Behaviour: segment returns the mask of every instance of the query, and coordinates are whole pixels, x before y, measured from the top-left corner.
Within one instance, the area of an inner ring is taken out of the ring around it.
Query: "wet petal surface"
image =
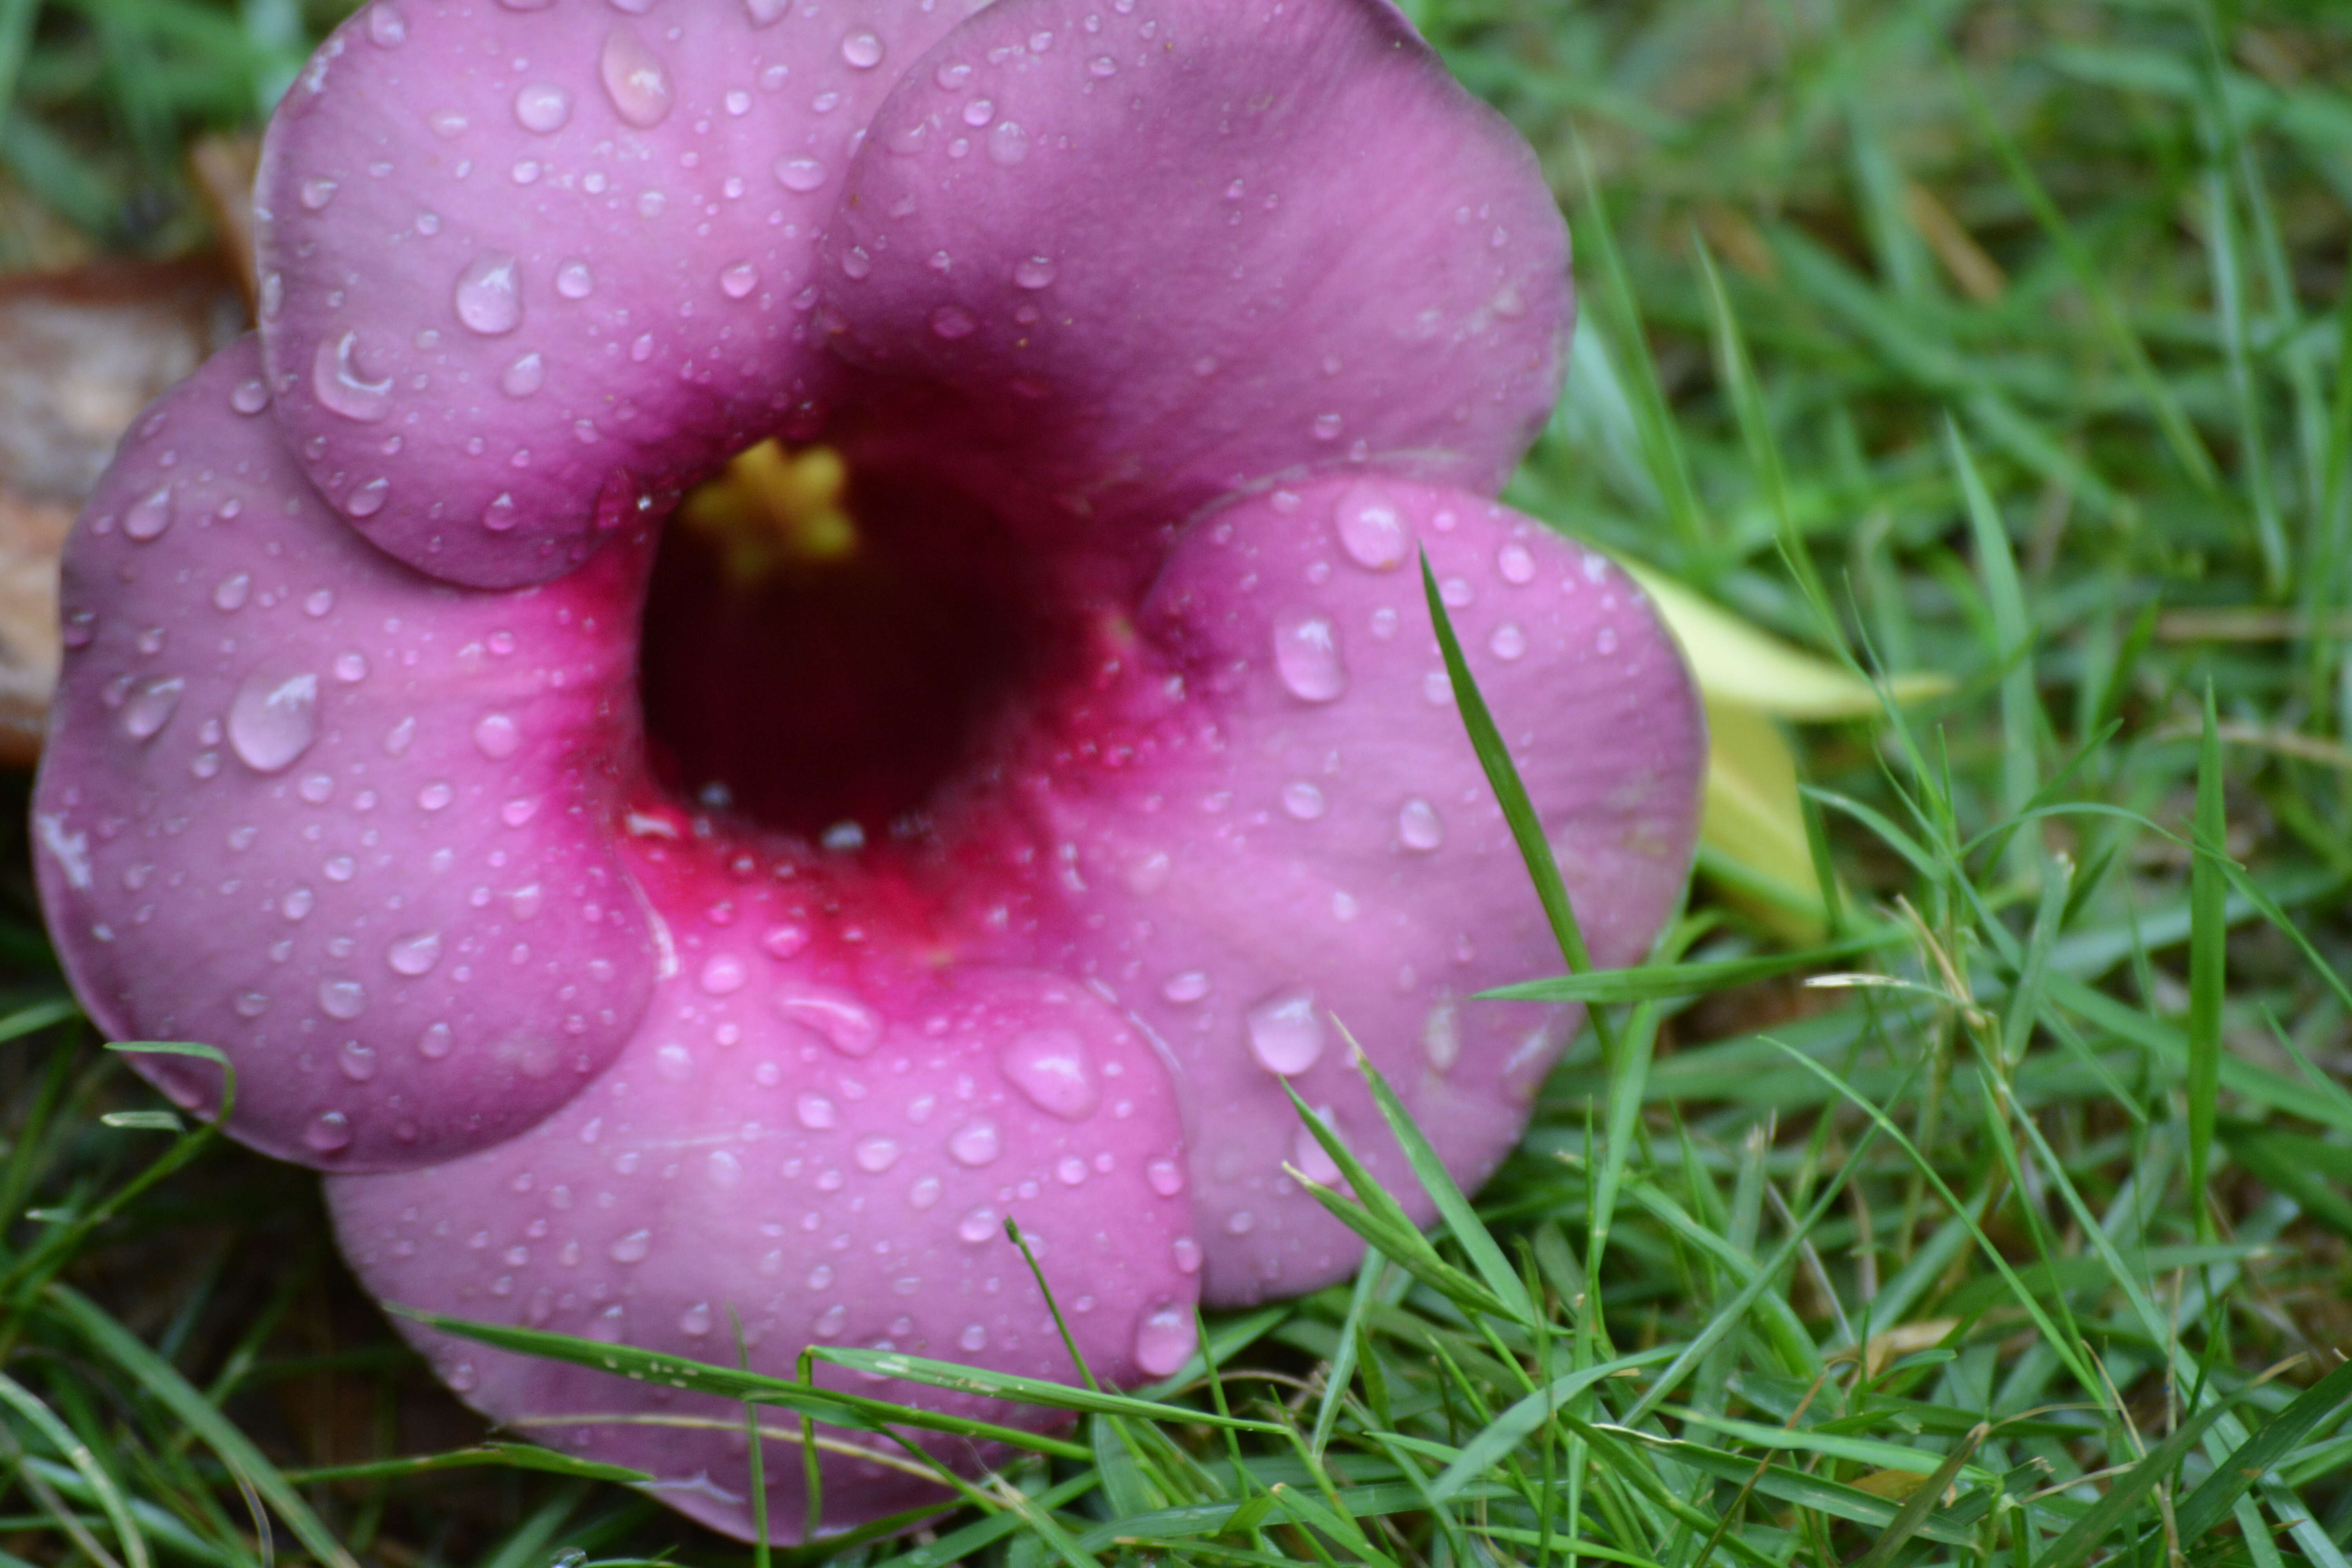
[[[990,494],[1029,492],[1075,512],[1168,521],[1240,484],[1277,473],[1370,461],[1477,489],[1499,484],[1552,402],[1570,319],[1566,233],[1528,149],[1489,110],[1467,97],[1393,10],[1368,5],[1143,0],[1119,7],[1058,0],[1013,0],[982,12],[937,47],[884,102],[849,175],[850,204],[825,237],[822,315],[839,352],[900,387],[935,429],[944,424]]]
[[[307,487],[266,416],[257,353],[248,339],[161,401],[136,427],[69,543],[62,595],[68,647],[35,808],[39,870],[60,955],[91,1014],[112,1038],[195,1039],[224,1048],[237,1070],[237,1134],[281,1156],[353,1170],[423,1163],[495,1142],[539,1121],[608,1062],[639,1018],[656,966],[644,913],[612,849],[610,757],[633,731],[601,699],[628,677],[643,540],[555,589],[521,595],[467,594],[436,585],[368,547]],[[210,1100],[212,1071],[180,1058],[144,1057],[139,1065],[184,1100]]]
[[[1081,984],[1037,973],[972,965],[857,1001],[835,986],[824,961],[778,959],[762,939],[774,900],[739,892],[734,923],[679,930],[680,973],[660,987],[635,1041],[595,1087],[533,1131],[471,1159],[413,1173],[338,1179],[329,1192],[347,1248],[367,1286],[386,1300],[478,1320],[530,1326],[735,1365],[738,1320],[755,1370],[792,1378],[802,1346],[862,1346],[1066,1382],[1079,1381],[1045,1300],[1003,1225],[1017,1219],[1089,1370],[1108,1385],[1171,1373],[1192,1352],[1198,1261],[1184,1197],[1155,1186],[1151,1173],[1180,1156],[1181,1136],[1163,1069],[1139,1032]],[[675,1506],[739,1535],[751,1523],[740,1406],[419,1332],[442,1375],[486,1414],[586,1457],[652,1471]],[[837,1528],[945,1498],[944,1489],[869,1436],[822,1429],[827,1525]],[[820,1384],[990,1421],[1039,1422],[1041,1413],[879,1376],[825,1369]],[[805,1503],[797,1441],[770,1441],[762,1458],[777,1539],[795,1538]],[[693,866],[650,868],[663,901],[685,897],[704,876]],[[967,1441],[934,1439],[934,1451],[968,1469],[978,1456]],[[593,1418],[630,1413],[709,1423],[682,1428]]]
[[[279,418],[318,486],[383,549],[450,581],[495,587],[548,579],[569,569],[638,506],[772,430],[810,423],[828,386],[825,358],[805,342],[814,245],[840,194],[851,150],[890,81],[952,24],[955,5],[854,4],[805,8],[719,0],[695,6],[502,5],[451,0],[375,0],[323,45],[271,124],[260,182],[263,329]]]

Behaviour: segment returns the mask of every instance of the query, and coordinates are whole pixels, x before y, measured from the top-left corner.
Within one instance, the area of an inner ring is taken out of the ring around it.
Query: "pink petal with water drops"
[[[1422,1219],[1432,1212],[1350,1067],[1334,1014],[1394,1085],[1463,1187],[1475,1190],[1520,1136],[1535,1089],[1576,1021],[1570,1010],[1471,999],[1480,989],[1559,971],[1560,957],[1452,700],[1425,605],[1416,551],[1426,547],[1470,660],[1557,853],[1596,963],[1637,962],[1681,896],[1696,839],[1704,721],[1678,651],[1633,584],[1600,556],[1484,498],[1416,484],[1340,479],[1271,492],[1202,520],[1181,536],[1137,623],[1159,684],[1180,675],[1183,696],[1119,773],[1055,797],[1082,893],[1064,902],[1060,966],[1090,974],[1171,1050],[1192,1139],[1191,1173],[1211,1300],[1230,1304],[1316,1288],[1352,1270],[1361,1248],[1283,1169],[1335,1176],[1281,1090],[1294,1086]]]
[[[223,1048],[237,1070],[236,1135],[279,1156],[349,1170],[393,1167],[447,1157],[508,1137],[562,1103],[614,1056],[642,1012],[656,964],[643,914],[610,845],[611,782],[595,760],[628,738],[606,698],[627,680],[643,537],[551,592],[467,594],[440,587],[368,547],[310,489],[268,417],[258,353],[247,339],[167,395],[137,425],[68,543],[61,594],[68,647],[35,805],[37,867],[61,960],[93,1017],[110,1037],[199,1041]],[[211,1102],[217,1073],[184,1058],[148,1056],[139,1065],[184,1102]]]
[[[803,1347],[866,1347],[1062,1382],[1079,1380],[1038,1286],[1003,1227],[1017,1219],[1090,1372],[1106,1385],[1128,1385],[1178,1371],[1193,1351],[1198,1260],[1187,1200],[1170,1180],[1181,1142],[1163,1068],[1140,1034],[1078,982],[973,964],[845,999],[803,963],[777,961],[747,918],[681,938],[682,972],[659,988],[638,1036],[600,1084],[532,1131],[467,1160],[412,1173],[337,1179],[329,1191],[345,1246],[365,1284],[386,1301],[479,1321],[531,1326],[734,1365],[738,1321],[755,1371],[790,1379]],[[649,1391],[631,1380],[411,1331],[446,1379],[486,1415],[581,1456],[651,1471],[672,1506],[739,1536],[752,1523],[740,1405]],[[872,1436],[819,1427],[828,1530],[954,1497]],[[1062,1424],[1047,1412],[821,1365],[819,1384],[914,1406],[1030,1426]],[[774,1540],[798,1540],[805,1506],[796,1421],[772,1411],[762,1460]],[[932,1437],[925,1447],[969,1473],[992,1455],[961,1439]],[[695,977],[723,960],[750,977],[714,988]],[[684,893],[692,871],[656,898]]]
[[[1551,405],[1571,313],[1565,231],[1530,151],[1492,111],[1470,98],[1387,5],[1155,0],[1114,6],[1068,0],[1007,0],[970,19],[907,75],[879,111],[851,173],[849,204],[826,237],[822,309],[838,348],[956,433],[957,458],[989,494],[1033,493],[1067,510],[1171,520],[1234,487],[1280,472],[1367,462],[1478,489],[1499,484]]]
[[[433,575],[474,585],[508,586],[559,575],[666,490],[775,429],[814,426],[828,389],[826,363],[806,340],[814,243],[838,197],[854,142],[893,79],[950,26],[952,7],[850,3],[797,17],[770,0],[712,0],[689,9],[375,0],[322,46],[270,124],[260,182],[263,330],[279,416],[312,480],[379,545]]]

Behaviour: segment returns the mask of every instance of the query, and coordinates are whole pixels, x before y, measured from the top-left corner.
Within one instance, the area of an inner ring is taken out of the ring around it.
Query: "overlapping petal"
[[[1414,483],[1340,479],[1275,492],[1205,519],[1180,539],[1138,622],[1152,658],[1137,679],[1184,695],[1125,766],[1056,796],[1056,820],[1080,893],[1068,894],[1060,928],[1064,964],[1097,979],[1178,1060],[1209,1297],[1223,1304],[1312,1289],[1351,1269],[1360,1248],[1283,1170],[1336,1175],[1280,1090],[1286,1079],[1423,1218],[1431,1212],[1352,1071],[1334,1016],[1404,1097],[1451,1169],[1475,1187],[1517,1142],[1532,1093],[1574,1020],[1553,1008],[1469,1000],[1479,990],[1557,969],[1558,951],[1454,706],[1425,605],[1415,551],[1426,548],[1472,664],[1560,861],[1596,963],[1635,962],[1681,895],[1695,842],[1706,728],[1676,649],[1635,585],[1601,557],[1483,498]]]
[[[91,1014],[112,1037],[202,1040],[226,1050],[237,1072],[237,1135],[277,1155],[352,1170],[413,1164],[493,1143],[539,1121],[610,1061],[642,1014],[656,964],[643,914],[613,851],[611,757],[635,735],[634,717],[608,700],[629,680],[644,538],[554,588],[520,595],[477,595],[436,584],[368,547],[310,489],[268,421],[257,353],[247,339],[161,400],[134,430],[68,543],[61,593],[68,646],[35,806],[38,868],[59,953]],[[143,1058],[142,1068],[192,1101],[215,1094],[214,1070],[184,1058]]]
[[[971,965],[859,1002],[761,947],[778,912],[763,888],[738,890],[728,924],[679,928],[680,973],[659,988],[638,1037],[592,1089],[529,1133],[463,1161],[409,1174],[338,1178],[329,1190],[347,1250],[369,1288],[385,1300],[475,1320],[529,1325],[732,1365],[739,1321],[753,1369],[791,1379],[803,1345],[866,1346],[1064,1382],[1080,1381],[1040,1289],[1003,1226],[1017,1219],[1089,1372],[1108,1384],[1172,1373],[1192,1352],[1199,1261],[1180,1171],[1181,1133],[1163,1068],[1140,1034],[1082,984],[1034,972]],[[498,1420],[586,1456],[654,1473],[667,1500],[717,1527],[744,1534],[752,1521],[741,1407],[422,1332],[415,1336],[453,1386]],[[828,1529],[953,1498],[881,1437],[820,1429]],[[918,1407],[1034,1426],[1051,1415],[897,1380],[825,1369],[819,1383]],[[767,1445],[768,1515],[777,1540],[796,1539],[806,1500],[796,1430],[780,1415],[786,1440]],[[677,868],[646,867],[665,903],[702,875],[691,853]],[[937,1439],[934,1451],[968,1470],[979,1457],[968,1441]]]
[[[289,93],[268,136],[259,194],[264,336],[281,420],[318,487],[380,546],[433,574],[474,585],[509,585],[558,576],[655,496],[806,413],[828,384],[826,357],[804,342],[814,246],[841,193],[851,152],[891,80],[959,17],[960,5],[715,0],[680,5],[376,0],[331,37]]]
[[[877,114],[824,245],[823,321],[837,350],[894,386],[900,401],[864,390],[880,418],[946,431],[974,485],[993,495],[1030,493],[1076,513],[1166,521],[1235,488],[1277,474],[1366,461],[1475,489],[1499,485],[1552,403],[1570,317],[1565,230],[1527,145],[1456,84],[1394,9],[1375,0],[1233,5],[1206,0],[1006,0],[965,22],[904,78]]]

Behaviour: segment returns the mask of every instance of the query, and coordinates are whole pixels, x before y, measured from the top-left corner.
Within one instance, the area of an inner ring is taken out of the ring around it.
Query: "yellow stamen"
[[[844,505],[847,468],[838,451],[820,445],[792,453],[770,438],[733,457],[721,473],[689,491],[677,513],[682,521],[711,537],[723,550],[728,575],[737,587],[753,587],[786,566],[841,563],[856,553],[859,531]]]

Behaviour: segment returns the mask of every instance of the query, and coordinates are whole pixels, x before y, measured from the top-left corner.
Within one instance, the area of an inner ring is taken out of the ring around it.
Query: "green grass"
[[[1472,1206],[1441,1185],[1446,1228],[1423,1239],[1361,1179],[1353,1221],[1381,1247],[1353,1285],[1211,1325],[1213,1361],[1126,1403],[1056,1394],[1078,1420],[923,1536],[837,1549],[839,1562],[1765,1564],[2345,1564],[2352,1526],[2352,16],[2343,5],[1666,0],[1648,6],[1423,0],[1410,7],[1467,83],[1510,115],[1542,153],[1577,234],[1584,313],[1566,401],[1510,494],[1536,515],[1674,575],[1791,640],[1866,669],[1942,671],[1948,697],[1798,737],[1832,911],[1819,950],[1790,955],[1722,865],[1643,970],[1552,982],[1606,1006],[1544,1089],[1527,1142]],[[15,845],[0,933],[0,1568],[22,1560],[247,1566],[295,1560],[519,1568],[662,1556],[718,1566],[751,1557],[574,1463],[498,1445],[441,1393],[341,1271],[309,1178],[157,1125],[156,1102],[60,1004]],[[321,18],[276,0],[0,0],[0,247],[43,235],[168,253],[203,232],[177,171],[187,135],[247,121]],[[699,1373],[788,1424],[807,1396],[718,1369]]]

